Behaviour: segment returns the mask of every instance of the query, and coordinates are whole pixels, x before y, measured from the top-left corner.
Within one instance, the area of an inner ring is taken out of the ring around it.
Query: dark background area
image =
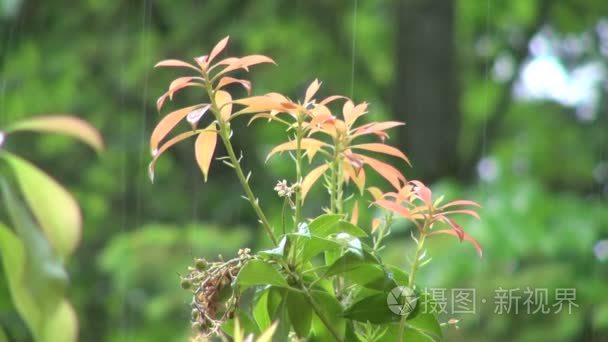
[[[479,305],[475,314],[442,316],[462,319],[459,329],[446,329],[447,340],[599,341],[608,339],[608,212],[605,200],[608,193],[608,2],[601,0],[511,0],[280,1],[276,0],[171,1],[167,0],[123,1],[1,0],[0,5],[0,127],[21,118],[46,113],[74,113],[99,127],[108,145],[101,158],[64,138],[24,135],[4,146],[35,162],[67,186],[79,199],[85,218],[83,243],[69,265],[72,283],[68,294],[79,314],[82,341],[163,341],[184,339],[189,329],[188,293],[179,289],[179,277],[193,257],[229,254],[243,247],[265,247],[249,204],[239,198],[241,190],[233,174],[219,162],[212,165],[210,183],[204,183],[194,160],[192,144],[183,143],[158,161],[154,185],[147,179],[148,136],[160,117],[154,103],[177,73],[151,67],[162,58],[188,59],[204,54],[225,35],[231,35],[227,55],[262,53],[274,57],[279,66],[260,66],[249,73],[255,95],[276,90],[297,99],[315,77],[323,81],[321,95],[344,94],[371,103],[369,120],[405,120],[405,128],[393,130],[390,140],[404,149],[415,167],[403,171],[409,179],[422,179],[448,198],[463,197],[480,201],[482,221],[465,222],[466,230],[484,246],[484,258],[477,258],[473,249],[448,239],[431,243],[432,264],[421,271],[420,282],[431,288],[475,288]],[[289,177],[291,168],[281,156],[263,164],[268,150],[283,139],[279,127],[257,123],[246,129],[244,121],[235,126],[234,148],[244,150],[246,169],[254,169],[252,181],[273,221],[279,220],[282,202],[271,191],[277,180]],[[569,314],[537,314],[495,314],[496,289],[548,288],[551,306],[556,288],[576,288],[578,306]],[[0,323],[15,340],[28,340],[29,334],[13,308],[6,285],[0,281]],[[397,227],[388,243],[386,258],[405,266],[410,246],[406,229]],[[200,101],[197,91],[184,91],[162,113]],[[307,216],[318,215],[312,204],[305,209]],[[368,230],[370,215],[365,215],[360,222]],[[311,196],[319,196],[322,190],[316,187]]]

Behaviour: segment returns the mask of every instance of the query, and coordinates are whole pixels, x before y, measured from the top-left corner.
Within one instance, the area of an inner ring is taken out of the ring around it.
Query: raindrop
[[[5,140],[5,136],[6,136],[4,132],[0,132],[0,148]]]
[[[151,152],[152,157],[156,157],[159,153],[159,151],[156,147],[156,149],[153,149]]]

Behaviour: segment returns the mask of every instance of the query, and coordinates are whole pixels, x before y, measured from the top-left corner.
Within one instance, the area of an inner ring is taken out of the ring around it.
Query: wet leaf
[[[226,36],[226,37],[219,41],[214,47],[209,55],[208,59],[206,61],[207,64],[210,64],[225,48],[226,47],[229,40],[229,36]]]
[[[309,103],[311,99],[312,99],[319,89],[322,83],[317,80],[319,79],[315,79],[309,86],[306,91],[305,96],[304,103]]]
[[[198,71],[196,72],[201,72],[201,70],[191,64],[188,63],[180,60],[172,59],[167,59],[169,60],[164,60],[157,63],[154,67],[184,67],[192,69]]]

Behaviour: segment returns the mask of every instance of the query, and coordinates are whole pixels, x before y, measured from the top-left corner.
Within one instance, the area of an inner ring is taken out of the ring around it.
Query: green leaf
[[[68,281],[68,277],[62,263],[41,231],[21,201],[15,194],[8,183],[0,178],[0,184],[4,201],[16,232],[23,244],[25,251],[25,282],[29,292],[40,309],[42,315],[47,315],[54,312],[61,301]]]
[[[253,311],[253,316],[261,331],[266,330],[271,325],[272,321],[269,312],[268,308],[268,304],[269,290],[265,289],[261,294],[257,300],[254,306]]]
[[[287,341],[291,326],[287,306],[287,297],[289,293],[287,289],[273,287],[270,289],[268,297],[268,312],[271,313],[271,321],[278,321],[278,325],[275,331],[274,339],[278,341]]]
[[[25,248],[21,240],[6,226],[0,223],[0,253],[5,276],[6,276],[12,300],[17,310],[35,336],[39,336],[38,333],[41,322],[41,315],[34,299],[29,293],[25,274],[26,266],[26,253]]]
[[[251,260],[240,270],[235,281],[237,285],[243,288],[259,285],[270,285],[287,288],[288,284],[284,277],[274,267],[267,263],[260,260]]]
[[[76,314],[71,304],[65,299],[63,300],[57,308],[55,312],[45,317],[43,335],[42,341],[48,342],[59,341],[63,341],[67,342],[72,341],[77,341],[78,337],[78,322]]]
[[[320,237],[326,237],[331,234],[330,232],[333,227],[342,219],[342,215],[332,214],[325,214],[316,218],[309,223],[308,227],[311,234]]]
[[[333,263],[325,272],[324,277],[332,276],[344,273],[353,270],[366,264],[376,264],[379,262],[371,254],[365,251],[355,252],[351,250],[348,250]]]
[[[381,324],[394,322],[398,322],[401,318],[401,316],[394,313],[390,310],[387,304],[387,293],[377,293],[366,297],[354,303],[347,308],[344,313],[344,317],[362,322],[366,322],[368,321],[374,324]]]
[[[28,205],[55,251],[65,260],[76,248],[81,237],[81,216],[79,207],[72,195],[53,179],[45,173],[30,163],[10,153],[4,152],[0,155],[11,167],[17,183]]]
[[[310,333],[312,317],[312,309],[305,296],[299,292],[290,291],[287,295],[287,307],[289,318],[298,337],[306,339]]]
[[[390,270],[386,270],[382,265],[376,264],[362,264],[351,270],[344,273],[342,277],[354,283],[370,289],[387,292],[398,286],[393,274]]]
[[[423,312],[423,308],[430,307],[429,302],[433,300],[426,294],[422,294],[418,299],[418,303],[416,307],[408,317],[406,323],[409,328],[408,330],[416,330],[433,339],[434,340],[442,340],[443,337],[440,325],[435,315],[431,313]]]
[[[346,324],[346,322],[343,316],[343,309],[339,301],[333,295],[323,291],[316,291],[311,291],[311,295],[315,304],[330,323],[341,339],[344,339]],[[310,339],[313,341],[334,341],[335,339],[331,333],[326,327],[315,311],[312,322],[312,330],[315,337]]]
[[[363,237],[367,236],[367,233],[358,227],[349,222],[342,220],[344,215],[332,214],[325,214],[318,217],[309,223],[308,227],[311,234],[318,237],[324,238],[330,235],[340,233],[347,233],[356,237]]]
[[[314,236],[306,237],[298,236],[299,241],[303,241],[303,246],[301,252],[301,260],[304,262],[308,261],[320,253],[341,248],[342,246],[341,244],[335,241],[327,239]]]

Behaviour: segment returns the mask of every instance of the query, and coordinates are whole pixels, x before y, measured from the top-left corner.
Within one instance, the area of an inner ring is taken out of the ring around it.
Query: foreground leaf
[[[80,140],[90,146],[98,152],[102,151],[104,147],[102,138],[98,131],[87,122],[79,118],[66,115],[47,115],[25,119],[17,122],[9,126],[6,131],[8,133],[19,131],[29,131],[55,133],[60,134],[67,135]]]
[[[18,185],[29,207],[42,228],[53,249],[64,259],[74,252],[81,238],[81,226],[82,220],[79,206],[71,194],[67,191],[57,182],[45,173],[30,163],[12,154],[5,152],[0,154],[0,158],[4,159],[12,169]]]

